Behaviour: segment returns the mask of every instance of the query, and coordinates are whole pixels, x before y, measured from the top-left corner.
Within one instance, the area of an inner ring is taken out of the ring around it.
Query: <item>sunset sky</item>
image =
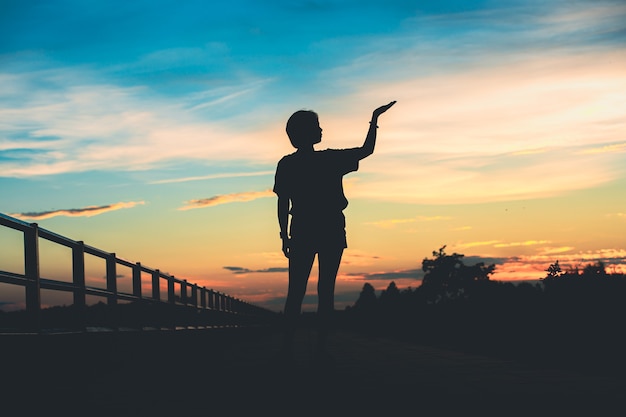
[[[603,260],[609,272],[626,271],[626,1],[466,1],[347,0],[275,1],[33,1],[3,0],[0,5],[0,212],[128,259],[275,310],[282,310],[287,286],[287,261],[281,253],[275,195],[271,192],[277,160],[292,151],[283,126],[296,109],[316,110],[325,134],[317,149],[361,146],[374,108],[397,99],[397,104],[380,118],[376,152],[345,178],[348,245],[337,282],[337,308],[353,304],[366,281],[381,291],[393,280],[401,288],[420,286],[422,260],[446,244],[446,253],[464,253],[466,263],[496,263],[495,280],[540,279],[555,260],[567,268]],[[20,273],[21,241],[17,233],[0,226],[0,269]],[[68,252],[42,243],[41,275],[52,278],[66,274],[72,264]],[[14,308],[7,284],[0,285],[0,310]],[[310,281],[306,309],[315,309],[315,270]]]

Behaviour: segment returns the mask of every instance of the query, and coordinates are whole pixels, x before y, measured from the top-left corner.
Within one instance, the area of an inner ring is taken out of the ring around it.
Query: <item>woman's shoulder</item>
[[[282,156],[278,163],[280,164],[285,162],[286,161],[290,161],[296,158],[296,152],[293,152],[293,153]]]

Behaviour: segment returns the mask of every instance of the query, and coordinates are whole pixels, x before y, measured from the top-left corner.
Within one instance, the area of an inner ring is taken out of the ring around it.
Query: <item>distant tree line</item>
[[[626,372],[626,344],[622,332],[626,317],[626,278],[623,274],[607,273],[604,263],[599,261],[579,269],[562,270],[557,260],[546,269],[546,275],[535,284],[495,281],[490,279],[496,265],[465,265],[462,254],[447,254],[444,246],[422,261],[422,268],[425,274],[421,286],[400,290],[393,281],[377,296],[373,285],[366,283],[355,303],[340,314],[341,326],[370,335],[399,338],[410,341],[531,362],[543,365],[573,367],[595,372]]]

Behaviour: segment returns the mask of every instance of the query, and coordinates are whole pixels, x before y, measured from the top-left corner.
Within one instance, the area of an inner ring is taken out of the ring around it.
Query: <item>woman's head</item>
[[[288,120],[286,126],[286,131],[292,145],[296,148],[307,147],[320,142],[322,130],[319,124],[319,120],[318,116],[315,112],[308,110],[299,110],[292,114]]]

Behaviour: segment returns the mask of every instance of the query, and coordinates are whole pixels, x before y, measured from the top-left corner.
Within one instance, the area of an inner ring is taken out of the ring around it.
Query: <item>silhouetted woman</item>
[[[359,161],[373,153],[375,147],[378,117],[394,105],[393,101],[374,110],[363,146],[349,149],[331,149],[316,151],[313,146],[321,141],[322,133],[317,113],[300,109],[287,120],[286,131],[292,145],[297,149],[294,153],[284,156],[279,162],[276,169],[274,191],[278,197],[278,219],[283,252],[289,260],[289,285],[284,311],[286,323],[285,340],[285,354],[292,355],[293,338],[314,259],[318,255],[318,337],[317,352],[322,358],[328,356],[325,347],[334,307],[334,291],[336,278],[343,252],[347,245],[343,210],[347,207],[348,202],[344,194],[342,180],[345,174],[358,170]]]

